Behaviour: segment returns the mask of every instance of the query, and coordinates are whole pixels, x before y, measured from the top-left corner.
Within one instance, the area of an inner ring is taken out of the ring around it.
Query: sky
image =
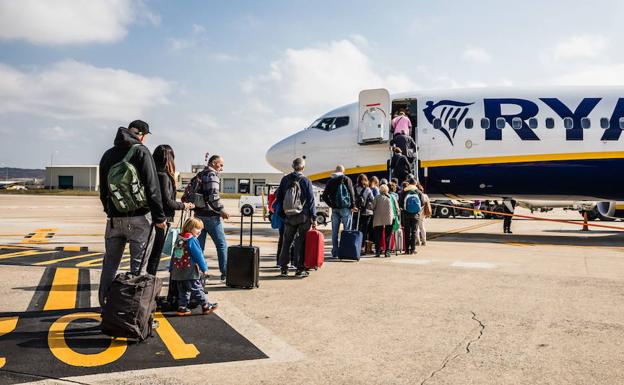
[[[226,172],[275,172],[265,161],[266,150],[275,142],[303,128],[328,110],[356,101],[360,89],[384,87],[393,92],[490,86],[623,85],[624,77],[624,29],[620,27],[624,6],[622,1],[436,1],[291,1],[39,0],[0,0],[0,167],[43,168],[51,164],[97,164],[103,152],[111,146],[118,127],[138,118],[149,122],[152,133],[145,144],[151,149],[160,143],[173,146],[178,171],[190,171],[191,164],[202,164],[206,153],[223,155]]]

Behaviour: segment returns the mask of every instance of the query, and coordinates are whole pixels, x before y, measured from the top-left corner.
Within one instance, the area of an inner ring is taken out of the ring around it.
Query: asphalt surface
[[[212,276],[207,285],[209,299],[221,305],[213,315],[180,318],[170,313],[159,315],[163,327],[143,344],[113,341],[99,333],[93,313],[103,249],[104,218],[97,198],[1,195],[0,206],[0,383],[8,384],[35,381],[42,383],[131,384],[194,384],[198,382],[226,384],[370,384],[624,384],[624,237],[621,231],[598,229],[583,233],[577,225],[522,219],[513,222],[511,235],[502,234],[502,221],[469,218],[428,220],[429,242],[414,255],[379,259],[367,257],[358,262],[343,262],[327,259],[325,265],[306,279],[280,278],[274,263],[277,233],[256,217],[254,243],[261,248],[262,259],[260,289],[248,290],[229,289],[217,280],[215,251],[208,241],[206,252]],[[238,243],[238,217],[225,224],[229,244]],[[538,216],[554,219],[580,219],[579,213],[556,211]],[[330,236],[326,230],[326,253],[330,251]],[[236,212],[236,202],[227,202],[231,212]],[[624,222],[609,223],[624,228]]]

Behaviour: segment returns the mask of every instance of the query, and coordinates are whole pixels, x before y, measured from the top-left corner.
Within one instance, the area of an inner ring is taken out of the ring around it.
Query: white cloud
[[[196,41],[191,39],[186,39],[168,38],[167,41],[170,50],[173,51],[178,51],[193,47],[196,45]]]
[[[200,114],[195,114],[190,117],[191,125],[197,128],[208,129],[218,129],[221,127],[219,123],[216,118],[212,115],[207,113]]]
[[[412,80],[405,74],[382,74],[375,70],[368,57],[350,40],[339,40],[313,48],[295,49],[287,49],[281,57],[272,63],[270,72],[262,76],[258,76],[243,83],[243,89],[249,93],[264,91],[276,99],[274,103],[297,109],[300,113],[309,113],[355,101],[360,89],[384,87],[393,92],[405,91],[416,88]]]
[[[126,35],[128,26],[135,17],[135,8],[144,9],[142,3],[133,2],[129,0],[57,0],[51,1],[29,0],[0,0],[0,39],[7,40],[25,40],[35,44],[48,44],[53,45],[95,43],[108,43],[118,41]],[[148,12],[141,12],[154,22],[158,22],[154,15]]]
[[[156,105],[168,103],[167,96],[172,84],[159,78],[149,78],[123,70],[97,67],[71,60],[55,63],[48,68],[30,72],[24,72],[0,63],[0,98],[3,102],[0,106],[0,113],[13,112],[22,112],[61,119],[115,119],[125,121],[141,115],[149,108]]]
[[[469,46],[463,52],[462,56],[465,61],[470,62],[477,64],[483,64],[491,62],[492,57],[490,53],[481,47]]]
[[[553,80],[553,84],[560,85],[592,85],[597,86],[624,85],[624,64],[615,64],[611,65],[592,65],[576,71],[567,73],[557,77]]]
[[[575,36],[561,42],[554,48],[553,57],[556,60],[560,60],[580,58],[596,58],[605,52],[608,47],[609,43],[605,37],[598,35],[584,35],[580,36]]]
[[[55,126],[51,127],[46,127],[40,131],[40,135],[54,141],[63,141],[76,137],[75,132],[67,130],[60,126]]]

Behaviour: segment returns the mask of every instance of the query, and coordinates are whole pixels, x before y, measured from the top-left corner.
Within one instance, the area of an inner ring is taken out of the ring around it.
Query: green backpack
[[[133,155],[134,155],[139,144],[135,144],[130,147],[127,153],[121,161],[113,165],[110,169],[107,176],[107,182],[111,200],[119,213],[128,213],[147,206],[146,194],[135,166],[129,162]]]

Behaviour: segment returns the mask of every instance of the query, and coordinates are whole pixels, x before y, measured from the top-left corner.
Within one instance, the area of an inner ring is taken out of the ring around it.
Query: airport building
[[[46,167],[45,188],[60,189],[74,189],[95,191],[99,190],[99,165],[55,165],[53,166]]]
[[[234,193],[260,195],[260,192],[265,185],[270,184],[279,184],[283,174],[281,173],[230,173],[224,172],[220,174],[221,182],[221,193]],[[180,189],[184,189],[185,187],[196,174],[198,172],[204,169],[204,165],[192,165],[192,172],[181,172],[178,181],[178,185]]]

